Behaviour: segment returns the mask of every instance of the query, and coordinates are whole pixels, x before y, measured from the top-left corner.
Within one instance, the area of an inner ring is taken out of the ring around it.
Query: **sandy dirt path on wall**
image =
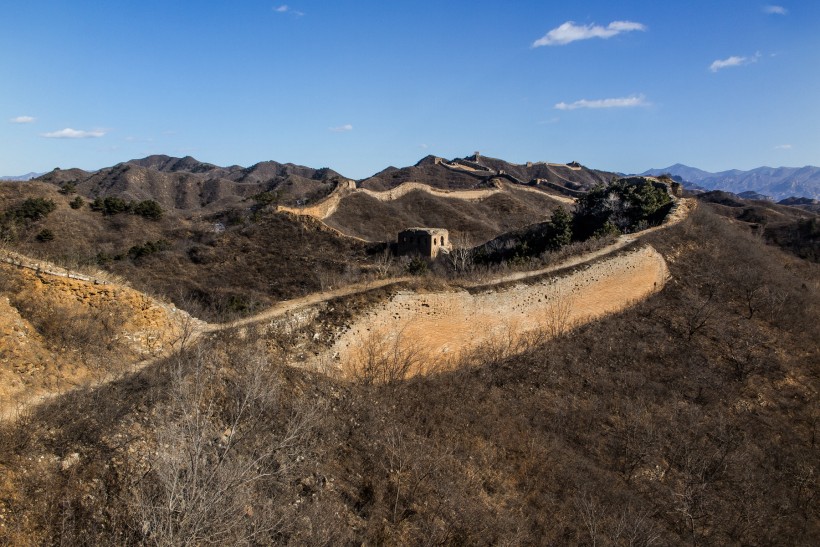
[[[343,374],[348,374],[377,347],[380,352],[421,355],[421,361],[432,362],[454,359],[481,346],[499,346],[515,344],[517,339],[538,332],[555,334],[603,315],[619,311],[661,289],[669,275],[666,263],[661,255],[651,246],[644,246],[602,260],[562,276],[548,276],[538,281],[470,294],[467,290],[421,294],[405,291],[398,293],[382,307],[359,318],[338,338],[331,351],[334,366]]]
[[[449,191],[436,189],[424,184],[416,182],[405,182],[395,188],[384,191],[376,191],[360,188],[341,187],[323,200],[311,206],[301,207],[278,206],[277,210],[299,215],[310,216],[319,220],[323,220],[334,214],[344,197],[357,193],[365,194],[383,202],[394,201],[413,191],[422,191],[435,196],[468,201],[480,200],[505,191],[500,188]]]
[[[328,197],[313,205],[302,207],[277,206],[277,211],[290,213],[296,215],[309,216],[321,221],[335,213],[344,198],[357,193],[364,194],[383,202],[394,201],[414,191],[421,191],[437,197],[467,201],[479,201],[500,193],[508,192],[513,188],[540,194],[565,203],[574,203],[573,199],[525,186],[513,186],[502,182],[499,187],[469,190],[441,190],[422,183],[414,182],[405,182],[395,188],[384,191],[377,191],[361,188],[353,188],[349,186],[341,186],[333,191]]]

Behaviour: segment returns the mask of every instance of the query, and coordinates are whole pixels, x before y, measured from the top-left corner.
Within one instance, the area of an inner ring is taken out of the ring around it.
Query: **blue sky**
[[[248,165],[268,159],[334,169],[352,178],[363,178],[389,165],[409,166],[428,153],[450,158],[479,152],[511,161],[577,161],[594,168],[633,173],[679,162],[712,171],[762,166],[820,165],[820,2],[809,0],[772,3],[753,1],[633,1],[409,2],[304,0],[166,1],[151,0],[87,1],[0,0],[0,175],[73,167],[94,169],[155,153],[192,157],[221,165]]]

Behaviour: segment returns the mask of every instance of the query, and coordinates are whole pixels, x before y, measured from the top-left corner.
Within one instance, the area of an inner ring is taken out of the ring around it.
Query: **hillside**
[[[8,543],[133,544],[196,537],[232,544],[251,537],[257,543],[298,544],[610,544],[811,544],[820,532],[820,517],[816,505],[817,344],[820,306],[817,267],[767,246],[705,203],[679,224],[643,236],[667,263],[672,279],[640,303],[556,337],[534,337],[513,351],[492,344],[439,373],[386,381],[348,380],[281,365],[293,337],[322,341],[333,324],[342,325],[365,314],[386,295],[330,300],[319,315],[293,314],[283,321],[215,333],[189,349],[114,382],[57,398],[0,431],[0,513]]]
[[[597,184],[609,182],[615,174],[586,168],[580,165],[552,164],[541,162],[531,162],[527,164],[515,164],[489,157],[473,155],[465,158],[457,158],[451,161],[433,156],[428,156],[419,161],[416,165],[399,169],[391,167],[359,182],[359,186],[373,190],[387,190],[406,182],[420,182],[438,188],[450,190],[467,189],[481,187],[500,175],[506,175],[506,179],[516,183],[533,183],[540,179],[543,184],[549,184],[572,191],[577,190],[586,190]]]
[[[783,205],[761,200],[747,200],[726,192],[712,191],[697,195],[697,200],[713,204],[713,210],[718,214],[732,219],[749,228],[751,232],[761,236],[768,242],[778,246],[802,258],[815,262],[820,261],[820,216],[810,208],[803,208],[792,205]]]
[[[0,542],[14,545],[43,544],[131,545],[192,543],[325,545],[510,544],[811,544],[820,532],[817,496],[818,340],[820,336],[820,273],[816,265],[817,214],[797,208],[714,191],[681,200],[663,180],[630,177],[582,193],[586,169],[577,164],[521,167],[576,172],[577,182],[523,181],[491,161],[425,159],[416,171],[481,172],[476,186],[449,189],[410,180],[378,191],[350,181],[335,182],[329,195],[295,207],[259,199],[177,208],[126,201],[118,188],[94,206],[78,185],[40,181],[0,183],[0,234],[10,263],[0,264],[0,366],[5,414],[0,423]],[[380,235],[411,222],[439,223],[489,243],[457,249],[435,261],[388,255]],[[183,158],[155,157],[125,170],[150,172],[149,201],[167,185],[162,177],[238,176],[238,167],[221,168]],[[265,164],[243,177],[302,176],[289,166]]]
[[[791,197],[778,202],[779,205],[785,205],[817,213],[820,213],[820,200],[815,199]]]
[[[302,296],[327,286],[351,283],[374,274],[378,260],[374,249],[361,241],[392,242],[400,230],[417,225],[439,226],[452,230],[458,241],[474,244],[514,229],[545,220],[556,207],[566,207],[572,198],[560,193],[563,186],[525,185],[497,175],[468,176],[472,184],[466,193],[441,189],[451,187],[452,179],[437,179],[438,168],[449,174],[466,172],[467,165],[445,167],[428,158],[412,169],[423,181],[392,188],[397,194],[381,195],[342,178],[334,171],[266,161],[250,167],[220,167],[187,157],[151,156],[92,172],[60,168],[27,183],[8,182],[0,185],[4,210],[10,210],[33,198],[53,202],[56,208],[40,220],[18,223],[0,222],[5,237],[17,250],[73,266],[100,267],[127,279],[138,289],[165,296],[181,308],[206,318],[247,315],[278,300]],[[323,203],[327,196],[347,188],[355,190],[342,194],[332,214],[312,219],[299,215],[305,207]],[[147,218],[125,210],[142,202],[153,202],[159,218]]]
[[[242,315],[279,300],[301,296],[327,285],[356,280],[370,271],[372,262],[362,242],[340,237],[317,223],[276,213],[255,201],[243,202],[239,206],[206,214],[167,209],[158,221],[123,212],[110,215],[91,210],[89,202],[81,198],[82,206],[75,210],[70,204],[78,196],[60,193],[57,186],[39,181],[0,185],[0,199],[4,207],[0,214],[32,199],[48,200],[55,204],[55,209],[42,219],[23,223],[0,223],[0,236],[7,226],[7,244],[20,251],[74,267],[102,269],[125,278],[138,290],[166,297],[183,309],[205,318]],[[52,239],[38,239],[45,229]]]
[[[430,193],[417,188],[392,199],[387,199],[383,193],[363,192],[353,192],[343,198],[330,216],[324,219],[327,225],[347,234],[371,241],[394,241],[399,231],[411,226],[433,226],[448,229],[461,245],[474,245],[492,238],[502,233],[546,219],[556,207],[566,206],[560,196],[513,186],[498,185],[481,191],[452,191],[448,194]]]
[[[0,351],[0,419],[6,419],[20,409],[22,404],[37,396],[53,396],[83,385],[89,385],[120,373],[144,360],[164,355],[182,337],[185,326],[193,320],[185,313],[127,287],[112,282],[65,278],[57,275],[39,275],[35,269],[21,269],[4,261],[21,262],[20,257],[1,253],[0,258],[0,338],[4,342]]]
[[[69,184],[80,194],[88,198],[114,196],[129,200],[156,200],[164,209],[176,209],[188,212],[201,210],[214,211],[240,205],[242,201],[265,192],[270,192],[273,201],[292,204],[318,199],[330,192],[341,175],[329,169],[315,169],[270,161],[257,164],[247,168],[235,166],[225,168],[200,162],[189,156],[180,158],[158,155],[123,163],[91,173],[76,169],[57,169],[34,180],[62,186]]]
[[[679,164],[661,169],[651,169],[641,174],[645,176],[656,176],[667,173],[681,178],[687,186],[695,185],[710,190],[720,190],[739,194],[750,191],[769,196],[777,201],[792,197],[816,199],[820,198],[820,167],[808,166],[800,168],[781,167],[777,168],[762,167],[747,171],[731,170],[713,173]]]

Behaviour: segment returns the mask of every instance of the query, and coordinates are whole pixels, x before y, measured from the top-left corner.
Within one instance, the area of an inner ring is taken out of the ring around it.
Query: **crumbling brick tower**
[[[447,230],[438,228],[412,228],[401,231],[398,235],[397,255],[419,255],[428,258],[435,258],[442,250],[449,251],[451,247]]]

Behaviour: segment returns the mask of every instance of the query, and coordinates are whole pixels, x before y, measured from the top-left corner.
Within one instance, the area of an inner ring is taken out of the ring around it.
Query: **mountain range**
[[[17,176],[0,176],[0,180],[13,181],[27,181],[38,177],[44,174],[44,173],[29,172],[29,173],[23,175]]]
[[[79,169],[56,169],[35,180],[61,186],[69,185],[79,193],[89,197],[115,196],[131,200],[155,199],[164,209],[193,210],[203,208],[215,210],[234,206],[249,198],[267,193],[280,204],[297,205],[315,201],[329,194],[339,181],[348,179],[329,168],[316,169],[293,164],[264,161],[248,167],[235,165],[223,167],[199,161],[189,156],[179,158],[162,155],[154,155],[139,159],[135,159],[92,172]],[[427,155],[413,166],[398,168],[390,166],[370,177],[355,182],[356,186],[375,191],[389,190],[405,182],[418,182],[443,190],[459,190],[491,185],[493,180],[499,178],[518,184],[542,184],[572,195],[609,180],[615,174],[586,168],[579,165],[551,164],[537,162],[520,165],[493,158],[472,156],[451,161]]]
[[[681,164],[676,164],[665,168],[648,170],[640,174],[646,176],[657,176],[666,173],[678,178],[686,188],[697,190],[721,190],[739,194],[751,192],[768,196],[778,201],[791,197],[816,199],[820,198],[820,167],[808,166],[798,168],[786,167],[761,167],[746,171],[733,169],[714,173]]]
[[[271,161],[260,162],[250,167],[233,166],[221,167],[199,161],[191,157],[177,158],[161,155],[155,155],[92,172],[69,168],[57,176],[58,169],[49,174],[54,179],[94,182],[88,185],[107,187],[118,186],[120,191],[132,185],[121,178],[127,168],[135,167],[143,175],[148,171],[177,176],[176,184],[192,175],[200,187],[205,180],[210,182],[203,187],[206,202],[225,197],[226,185],[232,187],[238,182],[245,190],[243,197],[247,197],[247,193],[297,183],[293,198],[304,198],[306,180],[327,182],[342,175],[328,168],[316,169]],[[820,167],[813,166],[795,167],[761,167],[746,171],[735,169],[717,172],[711,172],[678,163],[664,168],[652,168],[639,174],[645,176],[670,175],[683,184],[685,188],[696,191],[722,190],[734,193],[748,199],[772,199],[776,201],[792,198],[820,199]],[[419,167],[426,171],[447,171],[434,165],[434,156],[427,156],[412,168],[398,169],[392,166],[359,182],[364,188],[385,189],[407,180],[420,178]],[[481,162],[523,180],[542,178],[549,180],[555,178],[548,164],[539,163],[525,167],[481,156]],[[584,170],[587,176],[577,177],[582,173],[573,173],[572,181],[582,187],[600,178],[599,172]],[[449,178],[453,187],[470,186],[471,177],[451,172],[444,177],[433,177],[438,179]],[[26,181],[42,177],[48,174],[33,172],[17,176],[0,176],[0,180]],[[155,176],[130,176],[140,179],[142,183],[150,183]]]

